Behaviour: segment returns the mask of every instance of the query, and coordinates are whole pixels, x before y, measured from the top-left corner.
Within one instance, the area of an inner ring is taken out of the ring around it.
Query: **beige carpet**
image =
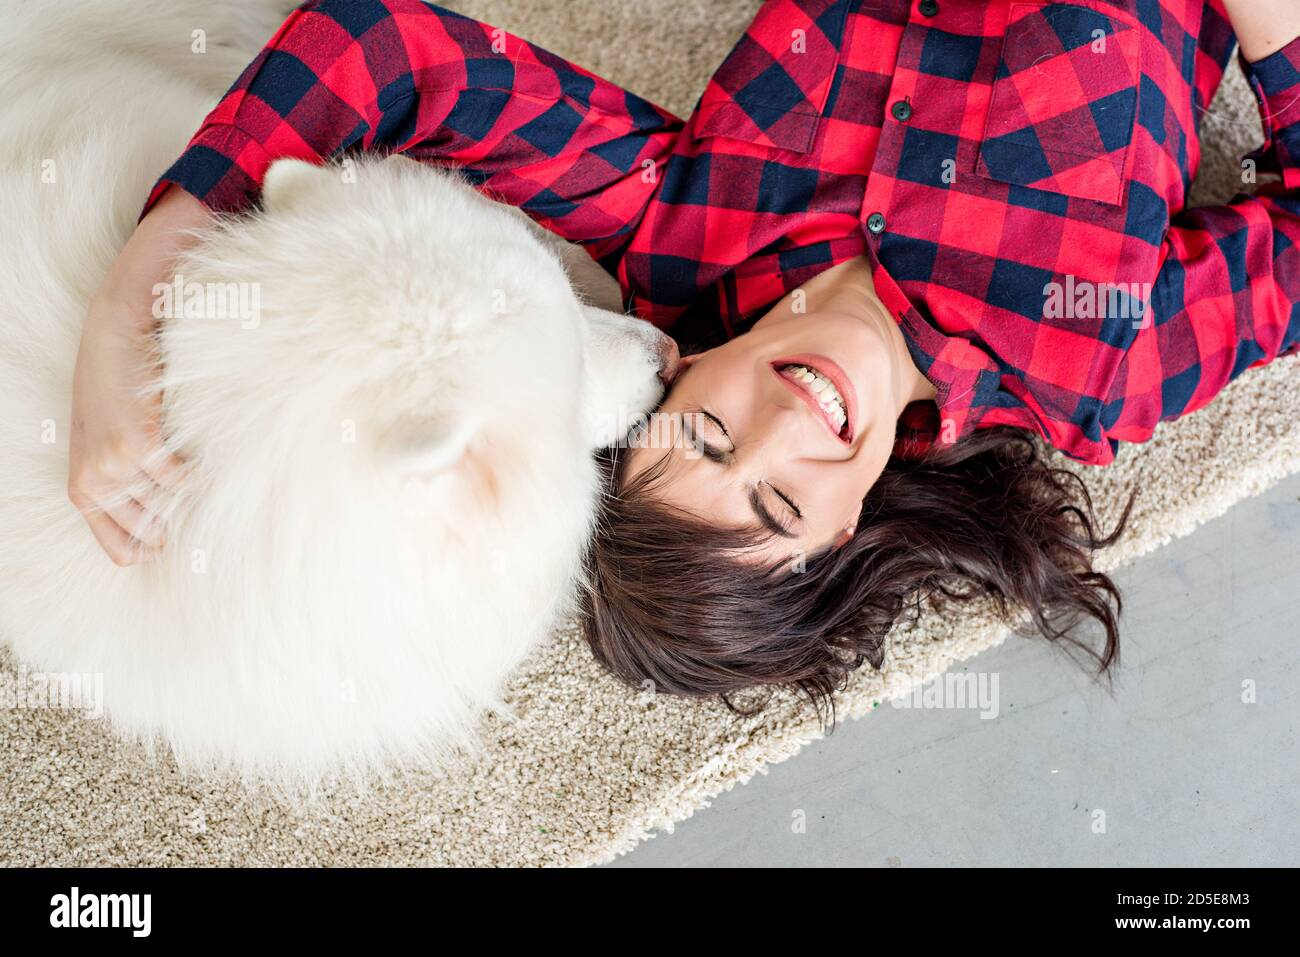
[[[0,769],[0,864],[234,865],[569,865],[596,862],[632,848],[639,840],[688,816],[711,797],[794,753],[817,734],[816,724],[801,707],[785,699],[755,719],[735,719],[720,707],[638,697],[597,671],[576,634],[565,632],[537,655],[513,686],[514,720],[489,719],[484,753],[454,774],[411,773],[363,792],[351,787],[332,791],[304,810],[226,783],[184,779],[171,762],[116,743],[102,723],[52,711],[0,711],[4,746]],[[1122,564],[1193,528],[1300,468],[1300,357],[1248,373],[1204,411],[1161,429],[1154,443],[1124,450],[1117,465],[1086,474],[1100,501],[1113,505],[1133,483],[1143,488],[1128,539],[1105,557],[1105,568]],[[684,114],[757,7],[757,0],[577,0],[466,0],[455,7],[528,37]],[[950,665],[1002,641],[1005,632],[985,612],[944,620],[928,614],[920,626],[895,633],[885,674],[860,673],[840,702],[841,713],[856,717]],[[1203,129],[1207,143],[1200,199],[1231,194],[1238,156],[1259,137],[1259,122],[1236,71],[1233,83],[1216,101]]]

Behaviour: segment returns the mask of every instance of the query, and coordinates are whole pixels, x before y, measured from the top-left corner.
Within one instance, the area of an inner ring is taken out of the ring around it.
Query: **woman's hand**
[[[185,231],[204,224],[211,215],[203,205],[180,189],[170,188],[137,227],[90,304],[81,340],[74,374],[68,496],[85,518],[101,547],[115,563],[124,567],[153,554],[164,544],[155,518],[161,495],[174,484],[183,467],[182,461],[163,447],[160,422],[162,394],[146,392],[156,373],[154,285],[168,280],[176,256],[192,241]]]

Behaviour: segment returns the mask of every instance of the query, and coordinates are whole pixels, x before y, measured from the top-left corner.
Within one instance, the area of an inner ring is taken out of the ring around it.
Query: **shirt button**
[[[895,102],[891,108],[891,112],[894,118],[901,122],[907,122],[911,117],[913,112],[910,103],[904,100],[900,100]]]
[[[919,11],[923,16],[930,17],[934,17],[939,11],[939,5],[936,0],[921,0],[919,7]]]
[[[867,218],[867,228],[872,234],[879,235],[885,230],[886,222],[884,215],[879,212],[874,212]]]

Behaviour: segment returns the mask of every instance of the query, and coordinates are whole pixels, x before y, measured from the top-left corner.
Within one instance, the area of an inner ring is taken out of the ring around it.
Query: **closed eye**
[[[704,417],[730,442],[730,435],[721,421],[717,416],[705,410],[699,410],[694,413],[684,414],[682,428],[687,442],[707,459],[716,463],[726,464],[734,449],[734,443],[730,449],[724,449],[711,445],[704,441],[695,428],[692,416],[697,415]]]
[[[795,533],[789,527],[790,523],[781,521],[773,515],[764,502],[757,486],[750,489],[749,498],[749,504],[762,525],[775,535],[784,538],[796,538]]]
[[[767,483],[775,495],[781,499],[789,508],[796,518],[802,520],[802,512],[792,498],[771,483]]]
[[[801,521],[803,517],[801,509],[790,496],[769,482],[763,482],[783,504],[787,513],[787,520],[783,522],[775,516],[764,501],[758,485],[751,487],[748,498],[749,504],[762,525],[774,534],[786,538],[798,537],[790,530],[791,520]],[[687,441],[709,461],[725,465],[731,461],[734,448],[725,450],[708,444],[701,439],[689,417],[684,416],[683,431]],[[730,435],[721,420],[711,412],[701,409],[696,413],[707,419],[725,437],[730,441]]]

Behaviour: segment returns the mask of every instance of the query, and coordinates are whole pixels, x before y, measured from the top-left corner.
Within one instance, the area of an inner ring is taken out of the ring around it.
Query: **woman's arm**
[[[1300,4],[1293,0],[1223,0],[1243,56],[1250,62],[1258,61],[1279,50],[1300,35]]]
[[[1203,407],[1240,373],[1300,349],[1300,38],[1300,5],[1290,0],[1227,0],[1227,9],[1240,42],[1242,64],[1259,103],[1266,140],[1243,164],[1243,185],[1260,184],[1253,194],[1244,193],[1224,205],[1187,208],[1173,216],[1164,238],[1163,263],[1152,288],[1150,306],[1127,351],[1109,399],[1121,408],[1117,419],[1107,430],[1109,438],[1137,443],[1149,439],[1159,421],[1175,419]]]
[[[519,207],[563,238],[586,245],[594,259],[616,252],[639,221],[683,124],[677,117],[624,89],[511,34],[419,0],[312,0],[295,11],[207,118],[180,159],[162,177],[150,202],[169,184],[179,185],[214,210],[241,210],[254,202],[268,165],[284,156],[315,161],[349,150],[402,152],[417,160],[461,167],[492,196]]]
[[[160,430],[161,395],[143,395],[154,369],[152,290],[156,283],[169,280],[171,266],[188,242],[184,231],[203,225],[212,215],[201,203],[181,190],[169,190],[134,231],[92,300],[83,329],[74,374],[70,446],[69,499],[83,514],[99,544],[117,565],[128,565],[160,548],[162,542],[151,522],[151,498],[122,500],[122,491],[145,474],[151,480],[156,494],[171,484],[182,463],[163,448]]]

